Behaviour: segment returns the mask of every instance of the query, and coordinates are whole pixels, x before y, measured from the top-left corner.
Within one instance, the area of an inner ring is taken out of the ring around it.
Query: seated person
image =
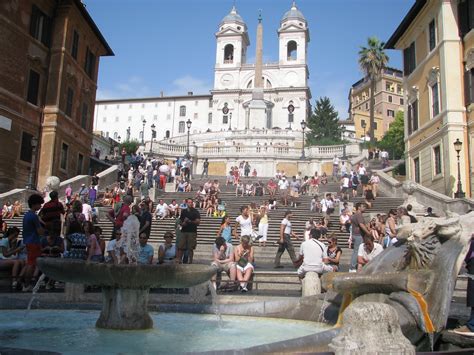
[[[328,265],[333,267],[334,271],[337,271],[339,266],[340,258],[342,254],[342,250],[337,244],[337,238],[333,236],[329,239],[329,245],[327,249],[328,262],[327,263]]]
[[[211,265],[217,268],[218,273],[222,272],[226,272],[228,274],[230,281],[230,287],[235,282],[236,278],[236,268],[234,260],[234,253],[232,244],[226,242],[223,237],[217,237],[213,246],[213,261]],[[216,274],[214,274],[211,279],[214,288],[217,289],[216,278]]]
[[[112,205],[113,199],[113,193],[108,189],[110,188],[106,188],[102,201],[102,205],[107,206],[108,206]]]
[[[42,257],[61,257],[61,255],[64,251],[64,240],[60,237],[61,229],[61,222],[55,219],[50,225],[48,229],[48,236],[41,239],[41,247]]]
[[[159,202],[156,207],[155,214],[155,218],[158,219],[163,219],[167,217],[168,215],[168,205],[161,199],[160,198]]]
[[[316,228],[316,222],[315,222],[313,217],[312,217],[305,223],[304,240],[306,240],[310,239],[310,235],[311,231],[312,230]]]
[[[331,272],[337,270],[336,266],[327,265],[329,262],[326,245],[320,241],[321,234],[318,229],[312,229],[309,240],[302,242],[300,248],[298,259],[294,263],[295,267],[298,267],[297,273],[300,279],[304,279],[306,272],[314,272],[320,275],[327,272]]]
[[[13,206],[10,201],[7,201],[4,205],[2,210],[3,218],[6,219],[11,219],[13,216]]]
[[[276,182],[272,179],[270,179],[267,185],[267,189],[270,196],[273,197],[275,194],[278,186]]]
[[[351,222],[351,217],[349,214],[347,209],[344,209],[341,214],[340,217],[339,223],[340,225],[340,231],[343,232],[350,232]]]
[[[253,247],[250,243],[251,236],[246,235],[241,236],[241,244],[235,248],[234,256],[234,260],[237,260],[236,271],[236,275],[237,279],[240,283],[240,290],[243,292],[248,292],[248,287],[247,289],[248,282],[252,276],[254,268],[253,264],[254,260],[254,251]]]
[[[180,208],[175,199],[173,199],[171,203],[171,204],[168,205],[168,216],[171,218],[175,218],[179,217],[180,213]]]
[[[10,266],[12,270],[11,274],[12,278],[12,282],[11,286],[13,290],[16,290],[18,286],[19,277],[25,264],[24,260],[19,259],[18,256],[20,253],[26,246],[23,244],[20,246],[17,245],[17,239],[19,235],[20,231],[17,227],[10,227],[7,231],[2,239],[0,239],[0,265],[4,266],[5,265]]]
[[[19,201],[15,201],[13,205],[13,213],[12,218],[16,217],[16,216],[20,217],[23,212],[23,208],[21,203]]]
[[[324,217],[323,217],[317,222],[316,223],[316,229],[320,230],[321,238],[325,240],[328,230],[328,219]]]
[[[245,194],[248,196],[255,196],[255,189],[253,183],[250,181],[246,183],[245,188]]]
[[[327,174],[324,172],[321,177],[321,181],[319,182],[323,185],[326,185],[328,181]]]
[[[176,245],[172,242],[174,237],[172,232],[166,232],[163,237],[165,241],[165,243],[164,243],[159,246],[158,255],[158,264],[171,264],[176,262]]]
[[[176,191],[179,192],[185,192],[186,186],[186,182],[182,179],[180,179],[176,181]]]
[[[263,196],[264,194],[264,190],[263,183],[260,181],[258,181],[255,185],[255,196]]]
[[[121,230],[118,230],[115,234],[116,238],[109,241],[106,247],[106,254],[105,261],[108,263],[119,264],[120,258],[120,248],[117,244],[120,240],[122,235]]]
[[[226,215],[226,204],[222,199],[218,199],[217,204],[217,210],[215,214],[215,217],[225,217]]]
[[[154,249],[151,245],[147,243],[148,241],[148,237],[146,233],[141,233],[139,236],[139,244],[138,261],[137,259],[138,264],[152,264],[153,260],[154,253]]]
[[[236,196],[244,196],[244,188],[243,183],[239,181],[236,185],[236,187],[235,192]]]
[[[366,235],[363,239],[363,243],[359,246],[358,253],[358,272],[362,270],[362,268],[383,251],[383,246],[377,243],[374,243],[374,239],[372,235]]]

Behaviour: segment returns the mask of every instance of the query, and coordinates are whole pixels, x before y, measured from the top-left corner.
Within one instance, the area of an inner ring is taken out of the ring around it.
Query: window
[[[458,4],[458,9],[459,19],[458,23],[460,36],[463,37],[468,33],[474,28],[474,0],[461,0]]]
[[[393,117],[395,116],[394,111],[395,110],[392,110],[388,109],[387,112],[387,116],[389,117]]]
[[[398,94],[402,94],[403,92],[402,86],[398,84],[397,85],[397,92]]]
[[[180,121],[179,123],[178,132],[180,133],[184,133],[185,131],[185,123],[184,121]]]
[[[132,120],[132,116],[128,116],[128,122],[131,122]]]
[[[61,151],[60,168],[64,170],[67,170],[68,156],[68,145],[64,143],[62,145]]]
[[[415,100],[415,101],[408,105],[408,134],[410,134],[418,130],[418,100]]]
[[[115,118],[115,122],[119,122],[119,118],[117,115]]]
[[[208,124],[212,124],[212,113],[209,113],[208,116]]]
[[[168,129],[165,133],[165,138],[170,138],[170,132]]]
[[[81,127],[86,130],[87,130],[88,120],[88,105],[85,103],[84,102],[82,106],[81,123]]]
[[[153,118],[154,121],[157,121],[158,120],[158,116],[156,115],[154,115]]]
[[[23,161],[31,163],[32,161],[32,147],[31,143],[33,136],[27,132],[23,132],[22,135],[21,147],[20,154],[20,159]]]
[[[33,70],[30,70],[29,74],[28,87],[27,97],[27,101],[35,105],[38,105],[39,86],[40,84],[40,74]]]
[[[169,114],[167,114],[167,120],[170,120],[171,119],[171,115]]]
[[[435,47],[436,45],[436,35],[435,20],[433,19],[429,24],[429,48],[431,52]]]
[[[210,99],[209,100],[209,108],[212,108],[213,106],[213,102],[212,98]]]
[[[391,95],[388,96],[388,100],[391,104],[393,100],[393,99]]]
[[[96,58],[94,54],[90,51],[89,47],[87,47],[85,61],[84,69],[88,76],[92,79],[94,79],[95,72]]]
[[[38,6],[33,5],[32,10],[30,26],[30,35],[34,38],[38,40],[48,47],[50,46],[51,28],[51,19],[37,7]]]
[[[432,110],[432,117],[434,117],[438,115],[440,110],[439,103],[439,87],[437,82],[431,86]]]
[[[180,115],[181,117],[185,117],[186,115],[186,106],[182,105],[181,107],[180,105]]]
[[[83,166],[84,156],[82,154],[78,154],[78,158],[77,167],[76,175],[81,175],[83,170]]]
[[[67,89],[67,94],[66,107],[65,114],[70,117],[72,117],[72,111],[74,95],[74,91],[70,88]]]
[[[469,70],[464,72],[464,76],[465,90],[464,89],[465,95],[465,105],[467,106],[472,103],[474,103],[474,67]]]
[[[198,113],[194,113],[193,117],[195,118],[193,119],[198,119]]]
[[[103,117],[103,123],[106,123],[107,122],[107,118],[105,117]]]
[[[386,91],[391,91],[391,83],[390,82],[386,82]]]
[[[369,108],[369,103],[366,103],[365,105],[365,109],[368,110]]]
[[[227,115],[223,115],[223,122],[221,123],[225,124],[228,124],[228,116]]]
[[[402,98],[400,98],[400,105],[403,105],[404,103],[404,99]]]
[[[224,63],[227,64],[233,63],[234,53],[234,46],[231,44],[227,44],[224,48]]]
[[[378,127],[377,122],[374,122],[374,130],[377,130]]]
[[[433,148],[434,162],[434,175],[438,175],[442,173],[442,165],[441,150],[439,145]]]
[[[418,157],[413,159],[414,167],[414,178],[416,183],[420,183],[421,182],[420,175],[420,162]]]
[[[77,59],[79,44],[79,34],[74,29],[73,33],[73,37],[71,51],[71,55],[74,59],[78,60]]]
[[[416,66],[415,42],[412,42],[410,46],[403,51],[404,69],[404,75],[407,76],[411,74],[415,68]]]
[[[287,59],[288,61],[292,61],[297,59],[297,43],[294,41],[289,41],[287,44]]]

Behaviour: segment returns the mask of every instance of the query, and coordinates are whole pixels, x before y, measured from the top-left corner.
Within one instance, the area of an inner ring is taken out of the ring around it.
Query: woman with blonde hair
[[[254,268],[253,264],[254,260],[254,251],[253,247],[250,243],[250,236],[244,234],[241,238],[241,244],[236,247],[234,254],[234,260],[236,260],[236,273],[237,279],[240,283],[240,287],[241,292],[248,292],[248,287],[247,289],[248,282],[252,276]]]

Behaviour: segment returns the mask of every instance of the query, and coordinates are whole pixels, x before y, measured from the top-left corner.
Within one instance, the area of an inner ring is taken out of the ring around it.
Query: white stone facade
[[[267,106],[265,127],[255,122],[249,114],[248,105],[252,97],[255,69],[255,65],[246,63],[247,50],[250,43],[245,23],[234,8],[220,23],[216,36],[216,45],[214,87],[210,94],[206,95],[162,96],[153,98],[109,100],[97,101],[95,111],[94,130],[103,131],[116,141],[120,135],[122,142],[128,138],[142,140],[143,120],[146,119],[144,141],[151,141],[151,125],[155,124],[156,140],[171,139],[187,134],[186,121],[191,120],[191,133],[213,131],[255,129],[266,129],[278,127],[284,129],[291,125],[292,129],[301,130],[300,122],[306,119],[310,113],[309,101],[312,95],[308,86],[307,47],[309,40],[309,32],[306,21],[294,3],[292,7],[283,17],[278,30],[279,44],[279,62],[263,64],[264,100]],[[291,124],[288,109],[290,103],[294,108]],[[126,131],[130,126],[129,135]]]

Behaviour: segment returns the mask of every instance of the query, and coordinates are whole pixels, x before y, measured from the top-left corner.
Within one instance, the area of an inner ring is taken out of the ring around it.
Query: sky
[[[208,94],[213,85],[216,44],[215,34],[222,19],[231,10],[234,0],[84,0],[87,9],[116,55],[100,59],[97,99],[134,98],[159,96],[161,91],[166,95],[185,95],[189,91],[199,94]],[[297,6],[307,19],[310,35],[308,51],[309,84],[312,94],[312,106],[319,97],[327,96],[338,111],[340,119],[347,119],[348,97],[350,86],[363,76],[357,63],[360,46],[366,45],[368,36],[375,36],[386,42],[413,4],[415,0],[296,0]],[[292,0],[235,0],[237,10],[247,24],[250,42],[248,53],[248,62],[254,62],[256,29],[259,9],[262,13],[264,30],[263,55],[264,62],[278,62],[278,40],[277,31],[281,17],[290,9]],[[389,66],[401,69],[401,53],[390,49],[387,53],[390,59]]]

